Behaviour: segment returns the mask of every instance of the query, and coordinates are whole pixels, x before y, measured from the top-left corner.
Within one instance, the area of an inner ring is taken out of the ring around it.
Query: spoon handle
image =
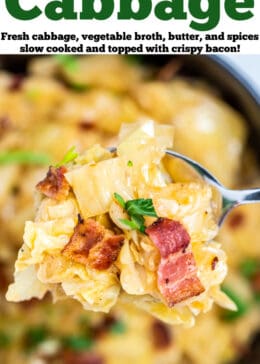
[[[254,203],[260,202],[260,188],[254,188],[246,190],[238,191],[240,195],[240,199],[238,200],[239,204],[243,204]]]
[[[229,190],[225,188],[220,188],[220,189],[223,196],[227,201],[233,202],[233,204],[239,205],[243,204],[254,203],[260,202],[260,188],[255,188],[243,190]]]
[[[227,189],[222,186],[219,189],[222,195],[223,199],[222,214],[219,220],[218,225],[221,226],[229,212],[235,207],[241,205],[255,203],[260,202],[260,188],[249,189],[245,190],[231,190]]]

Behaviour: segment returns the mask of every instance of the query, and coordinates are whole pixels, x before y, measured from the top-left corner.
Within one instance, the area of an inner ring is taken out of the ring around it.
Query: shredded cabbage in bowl
[[[158,125],[152,120],[122,126],[115,156],[99,146],[94,146],[79,156],[75,155],[65,166],[50,167],[46,179],[37,185],[41,195],[35,221],[28,221],[25,226],[24,243],[19,252],[15,267],[14,283],[10,285],[6,296],[8,300],[17,302],[35,297],[42,298],[46,292],[50,291],[55,301],[69,297],[81,302],[86,310],[108,312],[118,302],[129,302],[170,324],[194,325],[195,317],[201,312],[206,312],[210,310],[214,302],[228,309],[236,309],[234,303],[221,291],[220,286],[227,273],[226,256],[218,243],[212,241],[218,232],[214,210],[214,195],[211,187],[201,181],[177,182],[163,161],[165,149],[173,147],[173,128],[168,125]]]

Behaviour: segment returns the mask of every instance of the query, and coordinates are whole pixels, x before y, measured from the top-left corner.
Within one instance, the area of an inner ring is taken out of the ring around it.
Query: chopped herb
[[[125,326],[124,322],[120,321],[117,321],[111,325],[110,329],[111,333],[118,334],[122,334],[126,332],[126,324]]]
[[[89,86],[85,84],[74,83],[70,83],[71,88],[75,91],[80,92],[82,92],[90,90],[90,86]]]
[[[130,219],[120,219],[120,223],[121,222],[131,229],[135,229],[145,233],[144,216],[158,217],[154,208],[152,199],[140,199],[130,200],[126,202],[124,200],[118,193],[114,193],[114,197],[120,205],[129,215]]]
[[[41,165],[49,165],[51,162],[50,158],[47,154],[41,153],[35,153],[30,151],[20,150],[14,150],[12,151],[1,152],[0,155],[0,165],[16,164],[20,164]]]
[[[254,295],[255,302],[259,304],[260,304],[260,292],[256,292]]]
[[[145,227],[144,223],[145,221],[143,216],[139,215],[134,215],[131,217],[131,221],[133,221],[136,225],[138,230],[139,230],[143,233],[145,233]]]
[[[247,278],[249,279],[253,277],[256,273],[260,271],[260,262],[254,259],[245,259],[240,265],[240,270],[243,275]]]
[[[85,315],[81,315],[78,320],[78,322],[79,326],[83,327],[83,328],[91,326],[90,325],[90,321],[89,316]]]
[[[137,199],[133,200],[130,200],[126,202],[126,210],[130,216],[135,215],[141,215],[154,217],[158,217],[156,213],[154,208],[152,199]]]
[[[71,349],[74,351],[83,351],[91,349],[91,348],[93,345],[93,340],[89,338],[84,336],[79,336],[73,335],[71,336],[67,336],[63,338],[63,343],[64,347]]]
[[[78,153],[75,150],[75,146],[71,147],[73,148],[70,148],[61,161],[61,162],[56,165],[56,167],[61,167],[61,166],[73,161],[78,157]]]
[[[128,167],[132,167],[133,165],[133,163],[130,159],[127,164]]]
[[[135,229],[139,230],[139,226],[132,220],[124,219],[119,219],[119,221],[131,229],[135,230],[133,229]]]
[[[143,216],[139,215],[132,215],[131,220],[135,222],[134,223],[138,226],[139,226],[143,225],[145,221]]]
[[[71,55],[59,54],[61,55],[55,55],[54,57],[58,62],[64,69],[66,71],[70,72],[74,72],[78,70],[78,61],[76,57]]]
[[[114,193],[114,197],[119,204],[124,210],[125,208],[125,202],[123,198],[118,193]]]
[[[232,321],[236,319],[245,315],[248,311],[250,307],[249,303],[245,301],[240,297],[238,295],[233,289],[226,285],[221,288],[224,293],[235,303],[237,307],[237,311],[224,311],[222,315],[222,318],[227,321]]]
[[[6,333],[2,332],[0,332],[0,349],[3,348],[4,348],[8,347],[11,342],[10,338]]]
[[[36,347],[48,338],[49,334],[48,330],[43,326],[39,326],[35,327],[29,328],[25,335],[25,342],[26,348],[30,350]]]

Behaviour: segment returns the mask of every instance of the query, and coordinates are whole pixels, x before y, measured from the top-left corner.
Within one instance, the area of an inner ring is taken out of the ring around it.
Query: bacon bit
[[[153,344],[156,349],[164,349],[170,346],[171,345],[172,337],[171,332],[167,326],[167,325],[162,322],[158,320],[157,320],[153,322],[152,327],[152,336]]]
[[[6,116],[2,116],[0,119],[0,129],[1,131],[5,131],[5,130],[10,128],[11,124],[10,119]]]
[[[89,264],[92,268],[100,270],[104,270],[109,268],[113,262],[115,262],[117,258],[124,241],[124,235],[114,235],[103,240],[94,246],[90,251],[88,259],[89,260]]]
[[[228,224],[231,229],[235,229],[242,226],[241,225],[245,222],[245,215],[241,212],[235,212],[230,216]]]
[[[99,354],[91,352],[85,352],[79,353],[67,351],[63,353],[62,363],[65,364],[104,364],[104,360]]]
[[[103,226],[92,219],[88,219],[85,221],[81,219],[76,227],[75,226],[74,232],[69,242],[61,252],[66,256],[76,262],[90,266],[95,269],[102,270],[108,269],[117,258],[124,239],[124,235],[113,235],[111,231],[107,230]]]
[[[111,328],[117,321],[115,317],[111,315],[107,315],[109,316],[105,316],[103,320],[96,326],[92,328],[93,335],[95,339],[99,339],[100,338],[107,332],[111,329]]]
[[[243,355],[243,361],[250,353],[250,348],[245,344],[241,342],[235,338],[231,338],[231,344],[235,350],[239,355],[239,357],[242,357]],[[246,363],[250,363],[253,361],[251,360],[247,360],[242,362]]]
[[[50,353],[42,353],[40,352],[37,357],[37,359],[41,359],[39,361],[40,363],[49,364],[61,363],[61,361],[63,358],[63,354],[59,352],[48,354]],[[63,364],[63,361],[62,362]]]
[[[21,90],[24,80],[24,77],[21,75],[16,75],[14,76],[13,76],[10,84],[8,89],[12,92]]]
[[[88,219],[85,221],[81,219],[74,229],[74,232],[68,243],[64,248],[62,252],[64,255],[77,262],[86,265],[88,262],[88,257],[90,249],[98,243],[104,239],[105,233],[105,228],[92,219]]]
[[[258,273],[256,273],[252,279],[252,286],[254,290],[256,293],[260,292],[260,272]]]
[[[93,129],[95,129],[96,126],[94,122],[93,121],[85,120],[81,120],[83,121],[79,122],[78,126],[81,130],[86,131]]]
[[[219,259],[216,255],[212,260],[211,265],[211,269],[214,270],[215,270],[216,266],[219,261]]]
[[[190,242],[190,237],[188,233],[181,223],[177,221],[172,220],[165,218],[160,218],[147,228],[146,227],[146,232],[157,247],[160,251],[162,258],[166,257],[170,254],[177,252],[180,250],[185,250],[188,246]]]
[[[160,218],[154,223],[146,229],[146,232],[154,243],[158,248],[161,254],[161,259],[158,270],[158,287],[170,308],[175,304],[192,297],[199,295],[205,290],[197,276],[197,269],[195,260],[192,252],[185,252],[190,242],[190,238],[188,233],[180,222],[175,221],[168,219],[164,219]]]
[[[45,178],[36,185],[36,189],[43,194],[48,197],[59,201],[63,200],[68,196],[70,189],[69,183],[66,180],[64,175],[67,171],[66,167],[62,166],[57,168],[50,166],[47,174]]]

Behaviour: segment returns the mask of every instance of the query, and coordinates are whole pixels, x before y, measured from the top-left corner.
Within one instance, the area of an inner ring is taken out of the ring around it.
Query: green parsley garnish
[[[242,299],[232,288],[226,285],[225,285],[220,289],[236,304],[237,308],[237,311],[224,311],[222,317],[224,320],[228,321],[232,321],[236,319],[245,315],[248,311],[250,307],[250,304]]]
[[[119,204],[128,214],[130,218],[129,220],[125,219],[120,219],[121,222],[131,229],[135,229],[145,233],[144,216],[158,217],[154,208],[152,199],[140,199],[130,200],[126,202],[124,200],[118,193],[114,193],[114,197]]]
[[[133,230],[138,230],[143,233],[145,233],[145,227],[143,223],[142,224],[138,224],[134,219],[132,216],[131,220],[123,219],[119,219],[119,221],[123,223],[126,226]]]
[[[110,328],[110,332],[116,334],[122,334],[126,332],[126,324],[125,326],[124,322],[120,321],[116,321]]]
[[[123,198],[117,193],[114,193],[114,197],[119,204],[124,210],[125,208],[125,202]]]
[[[133,165],[133,163],[130,159],[127,164],[128,167],[132,167]]]
[[[35,153],[30,151],[20,150],[14,150],[12,151],[0,152],[0,165],[16,164],[27,165],[27,164],[34,165],[49,165],[51,162],[50,158],[47,154],[41,153]]]
[[[6,333],[2,332],[0,332],[0,348],[4,348],[8,347],[11,342],[10,338]]]
[[[155,217],[158,217],[156,213],[154,208],[152,199],[145,199],[141,198],[141,199],[130,200],[126,202],[126,208],[125,206],[127,212],[130,216],[139,215]]]
[[[254,295],[255,302],[258,304],[260,304],[260,292],[256,292]]]
[[[49,335],[49,333],[46,327],[42,326],[35,326],[37,327],[32,327],[28,329],[25,335],[25,341],[26,347],[30,350],[31,350],[36,347],[41,343],[47,339]]]
[[[89,90],[92,88],[86,84],[74,83],[70,83],[71,88],[75,91],[81,93],[79,92],[84,92]]]
[[[254,259],[245,259],[240,265],[240,270],[243,275],[244,276],[249,279],[253,277],[254,275],[260,271],[260,262]]]
[[[80,335],[73,335],[71,336],[67,336],[63,338],[63,343],[64,347],[71,349],[74,351],[82,351],[89,350],[93,345],[93,340],[87,337]]]
[[[73,161],[78,157],[78,153],[75,150],[75,146],[71,147],[73,148],[70,148],[61,161],[62,162],[60,162],[55,166],[57,167],[61,167],[61,166]]]
[[[259,304],[260,302],[260,291],[258,287],[258,283],[255,284],[255,278],[257,282],[259,280],[258,276],[260,273],[260,261],[256,259],[250,258],[248,258],[243,261],[240,265],[240,271],[244,277],[248,279],[251,284],[251,287],[253,291],[253,295],[255,303]]]
[[[63,54],[58,54],[60,55],[55,55],[54,57],[63,68],[64,70],[69,72],[73,72],[78,70],[78,61],[76,57],[71,55]]]

